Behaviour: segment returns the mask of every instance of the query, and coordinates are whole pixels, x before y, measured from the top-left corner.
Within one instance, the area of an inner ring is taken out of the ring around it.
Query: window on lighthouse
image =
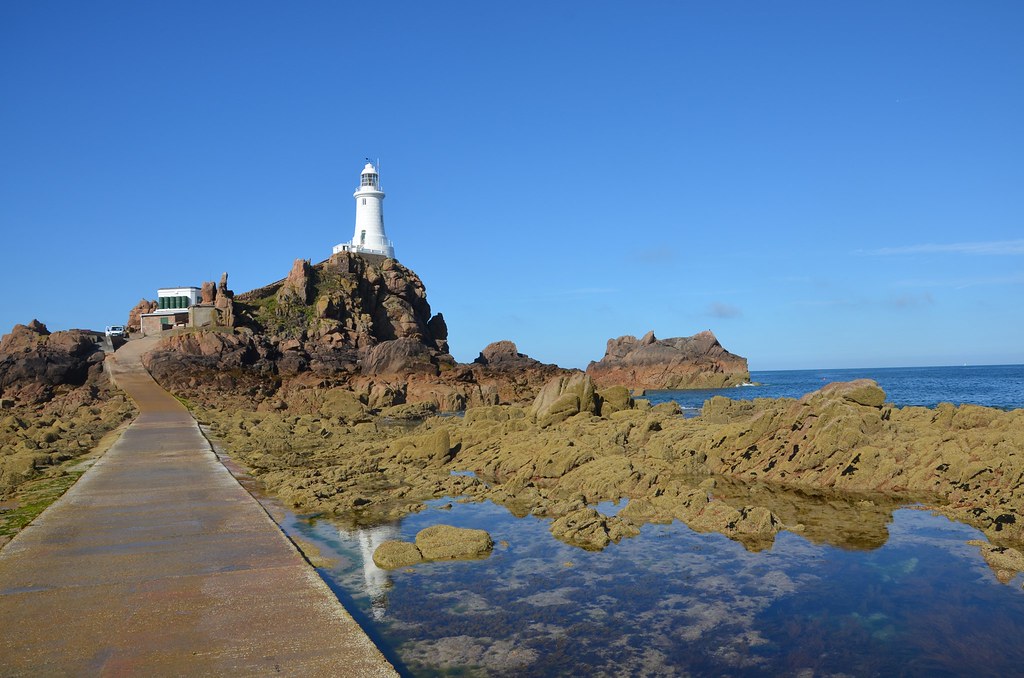
[[[377,183],[377,179],[378,175],[371,173],[361,175],[361,186],[371,187],[375,187]]]
[[[360,236],[360,245],[364,245],[365,243],[366,230],[362,230]]]
[[[366,198],[363,198],[362,200],[362,204],[365,205],[367,204]]]

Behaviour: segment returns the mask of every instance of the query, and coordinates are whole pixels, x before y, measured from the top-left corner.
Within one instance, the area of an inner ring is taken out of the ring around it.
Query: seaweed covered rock
[[[530,415],[542,428],[556,424],[580,413],[596,414],[600,409],[594,386],[589,376],[582,373],[575,373],[570,376],[553,378],[545,384],[537,395],[529,411]]]
[[[618,543],[623,537],[631,537],[639,534],[639,530],[635,525],[620,518],[605,516],[593,508],[583,507],[551,522],[550,531],[553,536],[571,545],[578,546],[587,550],[601,550],[613,542]]]
[[[461,528],[441,524],[422,529],[416,536],[415,543],[393,540],[385,541],[374,551],[373,558],[376,565],[384,569],[392,569],[408,566],[427,561],[450,560],[469,560],[487,558],[493,549],[493,542],[489,534],[483,530]]]
[[[395,569],[410,566],[424,561],[423,555],[415,544],[398,540],[389,540],[380,544],[375,550],[372,557],[375,564],[382,569]]]
[[[426,560],[476,559],[487,557],[493,549],[493,542],[489,534],[484,530],[454,527],[449,525],[436,525],[423,529],[416,535],[415,544]]]

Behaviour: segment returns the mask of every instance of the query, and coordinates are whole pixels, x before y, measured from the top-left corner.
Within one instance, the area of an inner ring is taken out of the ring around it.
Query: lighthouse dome
[[[362,174],[376,174],[377,172],[372,163],[367,162],[365,166],[361,173]]]

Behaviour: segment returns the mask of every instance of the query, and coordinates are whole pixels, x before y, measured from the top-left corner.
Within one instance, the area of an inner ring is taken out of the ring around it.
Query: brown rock
[[[293,300],[302,304],[309,304],[313,288],[313,270],[308,259],[296,259],[282,286],[277,293],[278,301],[286,301]]]
[[[538,361],[518,352],[516,344],[507,340],[502,340],[490,344],[483,349],[474,363],[491,367],[493,369],[528,369],[543,365]]]
[[[470,367],[477,383],[496,392],[498,402],[525,405],[534,399],[542,386],[556,376],[568,376],[575,371],[561,368],[556,365],[543,363],[519,352],[516,345],[510,341],[505,340],[488,344]]]
[[[202,282],[201,291],[201,304],[206,305],[214,305],[216,298],[216,291],[217,287],[215,282],[211,281]]]
[[[372,376],[399,375],[407,375],[411,373],[422,373],[435,375],[439,372],[437,364],[432,359],[432,355],[429,348],[421,342],[404,336],[403,338],[383,342],[373,347],[367,354],[362,363],[362,374]]]
[[[717,388],[739,384],[749,380],[749,373],[746,359],[730,353],[723,348],[711,331],[704,331],[693,336],[658,340],[651,331],[639,340],[630,335],[609,340],[604,357],[599,361],[590,363],[586,371],[599,387],[621,385],[633,389]]]
[[[128,320],[125,327],[129,333],[135,333],[141,331],[141,315],[145,313],[150,313],[156,310],[158,306],[158,302],[142,299],[129,311]]]
[[[18,324],[0,340],[0,391],[6,396],[23,402],[40,403],[48,401],[53,397],[54,389],[65,386],[73,387],[84,385],[92,373],[102,373],[102,356],[94,334],[81,330],[70,330],[50,333],[44,324],[34,320],[26,325]]]

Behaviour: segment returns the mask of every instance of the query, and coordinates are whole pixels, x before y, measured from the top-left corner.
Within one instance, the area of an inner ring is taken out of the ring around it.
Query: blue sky
[[[351,235],[358,174],[366,157],[380,158],[387,230],[400,260],[423,277],[432,307],[446,316],[454,356],[468,362],[491,340],[511,339],[536,359],[577,367],[602,356],[607,338],[653,330],[663,338],[712,329],[727,348],[748,358],[752,369],[1004,363],[1024,363],[1024,4],[1017,2],[645,2],[631,3],[45,2],[0,3],[0,280],[4,287],[0,331],[37,317],[54,329],[123,323],[129,308],[159,287],[202,283],[227,271],[236,293],[281,278],[298,257],[320,261]]]

